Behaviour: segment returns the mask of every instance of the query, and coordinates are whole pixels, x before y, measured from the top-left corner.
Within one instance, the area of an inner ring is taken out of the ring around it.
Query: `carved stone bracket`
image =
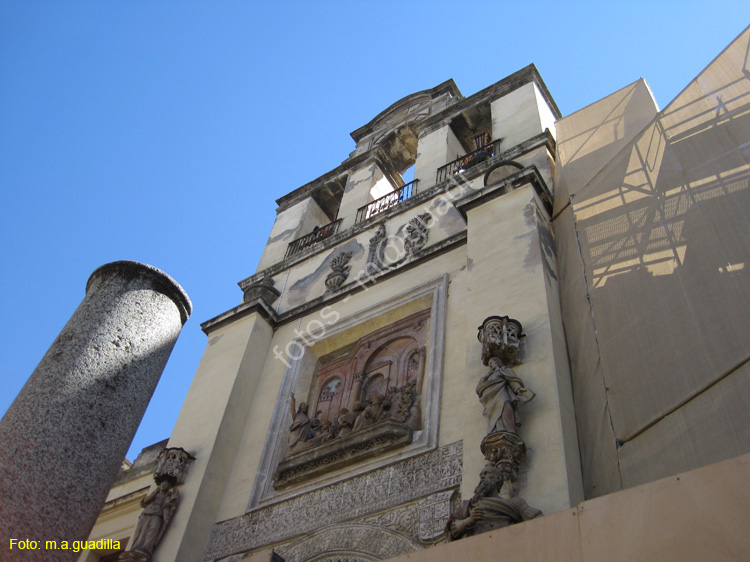
[[[491,357],[499,357],[505,366],[510,367],[519,364],[520,340],[522,336],[522,327],[520,322],[507,316],[489,316],[478,328],[477,338],[482,344],[482,350],[481,357],[484,364],[488,365]]]
[[[274,286],[274,280],[270,277],[265,277],[264,279],[248,286],[243,289],[244,294],[243,301],[245,303],[252,301],[259,298],[270,305],[282,294]]]
[[[386,420],[356,432],[319,445],[315,448],[296,453],[280,462],[274,480],[274,488],[279,489],[306,480],[354,462],[373,457],[392,449],[407,445],[412,442],[412,431],[407,425],[391,420]]]
[[[182,448],[173,447],[171,448],[166,448],[160,453],[154,473],[154,479],[158,484],[162,481],[171,479],[174,483],[179,485],[184,483],[189,469],[195,458]]]

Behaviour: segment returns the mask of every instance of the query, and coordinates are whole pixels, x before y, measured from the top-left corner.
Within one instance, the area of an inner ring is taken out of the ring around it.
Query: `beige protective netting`
[[[587,498],[750,451],[750,409],[736,406],[750,395],[750,293],[750,31],[749,27],[662,111],[643,124],[656,109],[642,80],[560,121],[557,129],[561,148],[557,164],[554,230],[558,252],[564,321],[571,360],[578,429]]]

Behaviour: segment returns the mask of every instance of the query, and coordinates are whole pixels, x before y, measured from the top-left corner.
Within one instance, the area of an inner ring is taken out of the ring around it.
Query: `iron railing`
[[[358,210],[354,223],[358,223],[382,212],[402,202],[411,198],[415,192],[416,186],[419,180],[415,178],[413,181],[362,207]]]
[[[310,233],[295,240],[290,242],[285,255],[285,259],[311,246],[319,241],[334,235],[338,231],[342,218],[321,227],[317,227]]]
[[[439,183],[458,173],[466,170],[496,155],[499,150],[499,145],[502,139],[499,139],[472,152],[459,157],[455,160],[437,169],[436,183]]]

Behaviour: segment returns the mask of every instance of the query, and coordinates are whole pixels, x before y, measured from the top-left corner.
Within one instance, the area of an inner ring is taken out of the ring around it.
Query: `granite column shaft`
[[[189,299],[177,283],[158,269],[132,261],[119,261],[102,266],[90,276],[84,299],[36,368],[0,423],[0,558],[4,561],[73,561],[80,555],[72,550],[48,550],[46,541],[69,542],[86,540],[110,489],[183,325],[193,309]],[[40,541],[37,550],[10,548],[10,539]]]

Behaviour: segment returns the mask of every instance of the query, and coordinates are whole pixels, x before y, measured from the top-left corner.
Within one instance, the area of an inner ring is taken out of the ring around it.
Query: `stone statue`
[[[516,427],[520,424],[517,412],[517,405],[519,401],[525,403],[530,401],[535,397],[534,393],[525,387],[521,379],[497,357],[492,357],[488,360],[490,371],[477,383],[476,392],[484,408],[483,413],[488,422],[488,434],[499,431],[504,431],[516,433]]]
[[[137,562],[150,562],[153,553],[163,536],[170,522],[179,502],[179,493],[176,488],[172,487],[174,483],[170,480],[165,478],[160,481],[157,488],[151,492],[141,501],[141,505],[144,509],[139,517],[134,535],[133,544],[130,551],[123,553],[119,560]]]
[[[450,515],[445,531],[448,540],[454,540],[507,526],[534,518],[543,515],[541,511],[528,505],[526,501],[521,498],[509,498],[501,497],[500,492],[503,486],[503,476],[501,470],[491,465],[485,465],[480,474],[480,480],[471,499],[463,501],[461,506]]]
[[[315,432],[313,426],[312,421],[308,416],[308,405],[304,402],[300,403],[299,407],[295,412],[296,404],[294,393],[291,393],[290,411],[293,419],[290,427],[289,444],[289,453],[293,452],[301,444],[315,438]]]
[[[337,418],[337,431],[336,435],[342,437],[349,434],[352,430],[357,414],[350,412],[346,407],[340,409],[339,414]]]
[[[372,425],[379,421],[383,409],[384,399],[382,395],[374,395],[364,408],[360,413],[355,422],[353,427],[353,431],[357,431],[364,428]],[[390,401],[388,404],[388,408],[390,408]]]

